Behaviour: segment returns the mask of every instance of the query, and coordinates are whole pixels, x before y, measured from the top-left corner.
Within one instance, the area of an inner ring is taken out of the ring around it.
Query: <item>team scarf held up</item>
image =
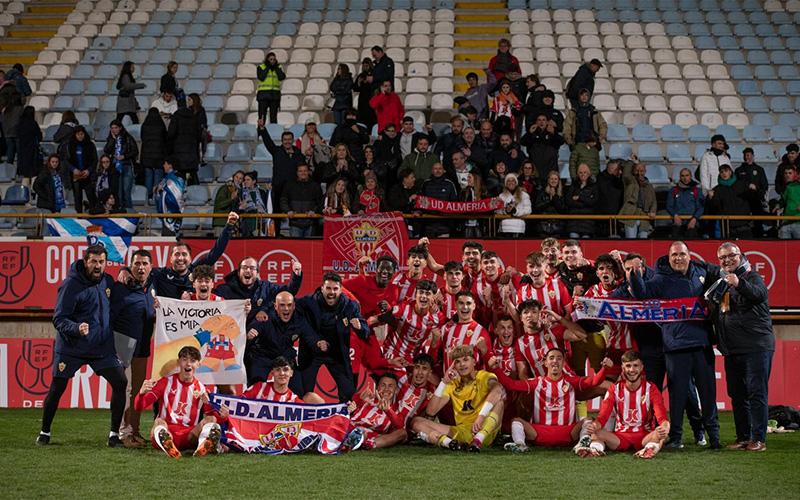
[[[431,197],[418,195],[415,200],[415,208],[445,213],[480,213],[493,212],[504,207],[504,202],[498,198],[488,198],[480,200],[463,202],[461,201],[446,201]]]
[[[647,299],[647,300],[576,297],[575,301],[576,305],[573,315],[573,320],[592,320],[626,322],[678,322],[698,320],[704,320],[708,318],[708,311],[703,301],[696,297],[673,299]]]
[[[183,178],[179,177],[175,171],[171,171],[164,177],[159,186],[159,194],[156,198],[156,204],[158,213],[163,214],[181,214],[183,210],[183,196],[185,189],[185,182]],[[163,222],[164,226],[169,230],[173,232],[178,232],[182,225],[182,218],[174,218],[164,217]]]
[[[296,453],[311,449],[327,455],[338,453],[342,443],[352,427],[346,404],[325,404],[319,405],[256,400],[233,396],[210,393],[211,405],[218,409],[224,403],[230,410],[230,415],[223,425],[222,443],[240,452],[276,455],[287,453]]]
[[[729,294],[729,285],[725,279],[728,274],[724,269],[720,269],[720,278],[716,280],[704,294],[706,300],[720,305],[722,312],[727,312],[729,306],[728,302]],[[743,279],[744,275],[751,271],[751,265],[745,255],[741,253],[739,266],[734,270],[734,274],[740,279]]]

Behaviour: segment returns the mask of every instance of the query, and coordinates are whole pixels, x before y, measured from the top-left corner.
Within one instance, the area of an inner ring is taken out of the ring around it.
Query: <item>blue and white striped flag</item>
[[[157,212],[163,214],[181,214],[183,211],[183,197],[186,186],[184,179],[178,177],[174,171],[166,174],[158,187],[158,192],[155,199],[156,203]],[[175,233],[179,232],[181,228],[183,220],[182,218],[172,218],[166,217],[162,219],[165,227],[169,230]]]
[[[108,252],[108,260],[112,262],[124,262],[133,236],[138,224],[138,218],[98,218],[94,219],[58,218],[47,218],[47,225],[52,236],[86,237],[89,244],[102,244]]]

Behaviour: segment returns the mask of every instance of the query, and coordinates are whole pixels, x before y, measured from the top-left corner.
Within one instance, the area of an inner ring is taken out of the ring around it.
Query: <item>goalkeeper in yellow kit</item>
[[[502,421],[504,394],[504,390],[493,373],[476,369],[475,351],[473,346],[461,345],[452,349],[449,356],[453,363],[428,404],[424,417],[416,417],[412,422],[412,429],[426,442],[454,450],[467,449],[472,452],[479,452],[482,447],[491,444],[498,432]],[[450,426],[432,421],[434,417],[448,402],[452,403],[456,426]]]

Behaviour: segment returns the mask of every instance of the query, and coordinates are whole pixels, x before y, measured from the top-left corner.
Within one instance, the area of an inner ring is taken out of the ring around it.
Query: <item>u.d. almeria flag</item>
[[[338,452],[345,437],[352,427],[345,404],[329,404],[317,405],[255,400],[222,394],[212,393],[210,397],[212,405],[225,404],[230,410],[228,421],[223,427],[222,442],[231,448],[245,453],[277,454],[302,452],[311,448],[322,454],[334,454]]]
[[[323,257],[323,270],[345,274],[359,272],[357,261],[364,256],[370,256],[372,267],[379,256],[386,255],[392,256],[397,262],[405,262],[408,243],[408,232],[401,212],[387,212],[364,215],[356,215],[344,217],[325,217],[324,222]],[[374,272],[374,268],[367,267],[367,272]]]
[[[574,320],[587,319],[622,322],[677,322],[708,319],[708,312],[704,302],[696,298],[664,299],[651,299],[643,300],[576,297],[576,306],[572,316]]]

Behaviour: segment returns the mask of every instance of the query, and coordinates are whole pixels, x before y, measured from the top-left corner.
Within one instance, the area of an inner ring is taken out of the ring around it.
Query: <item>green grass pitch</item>
[[[590,460],[580,459],[567,450],[536,450],[524,455],[513,455],[496,448],[474,455],[416,446],[402,446],[385,450],[354,452],[343,456],[297,455],[272,457],[231,454],[197,459],[187,456],[178,462],[153,449],[141,450],[109,449],[105,447],[109,412],[96,410],[60,410],[54,423],[52,445],[40,448],[33,445],[40,424],[41,410],[0,410],[0,464],[3,474],[3,498],[166,498],[179,496],[193,498],[387,498],[615,498],[797,498],[800,486],[800,433],[769,435],[766,453],[709,451],[687,443],[685,450],[661,452],[653,461],[637,461],[628,452]],[[734,439],[731,413],[722,413],[723,443]]]

